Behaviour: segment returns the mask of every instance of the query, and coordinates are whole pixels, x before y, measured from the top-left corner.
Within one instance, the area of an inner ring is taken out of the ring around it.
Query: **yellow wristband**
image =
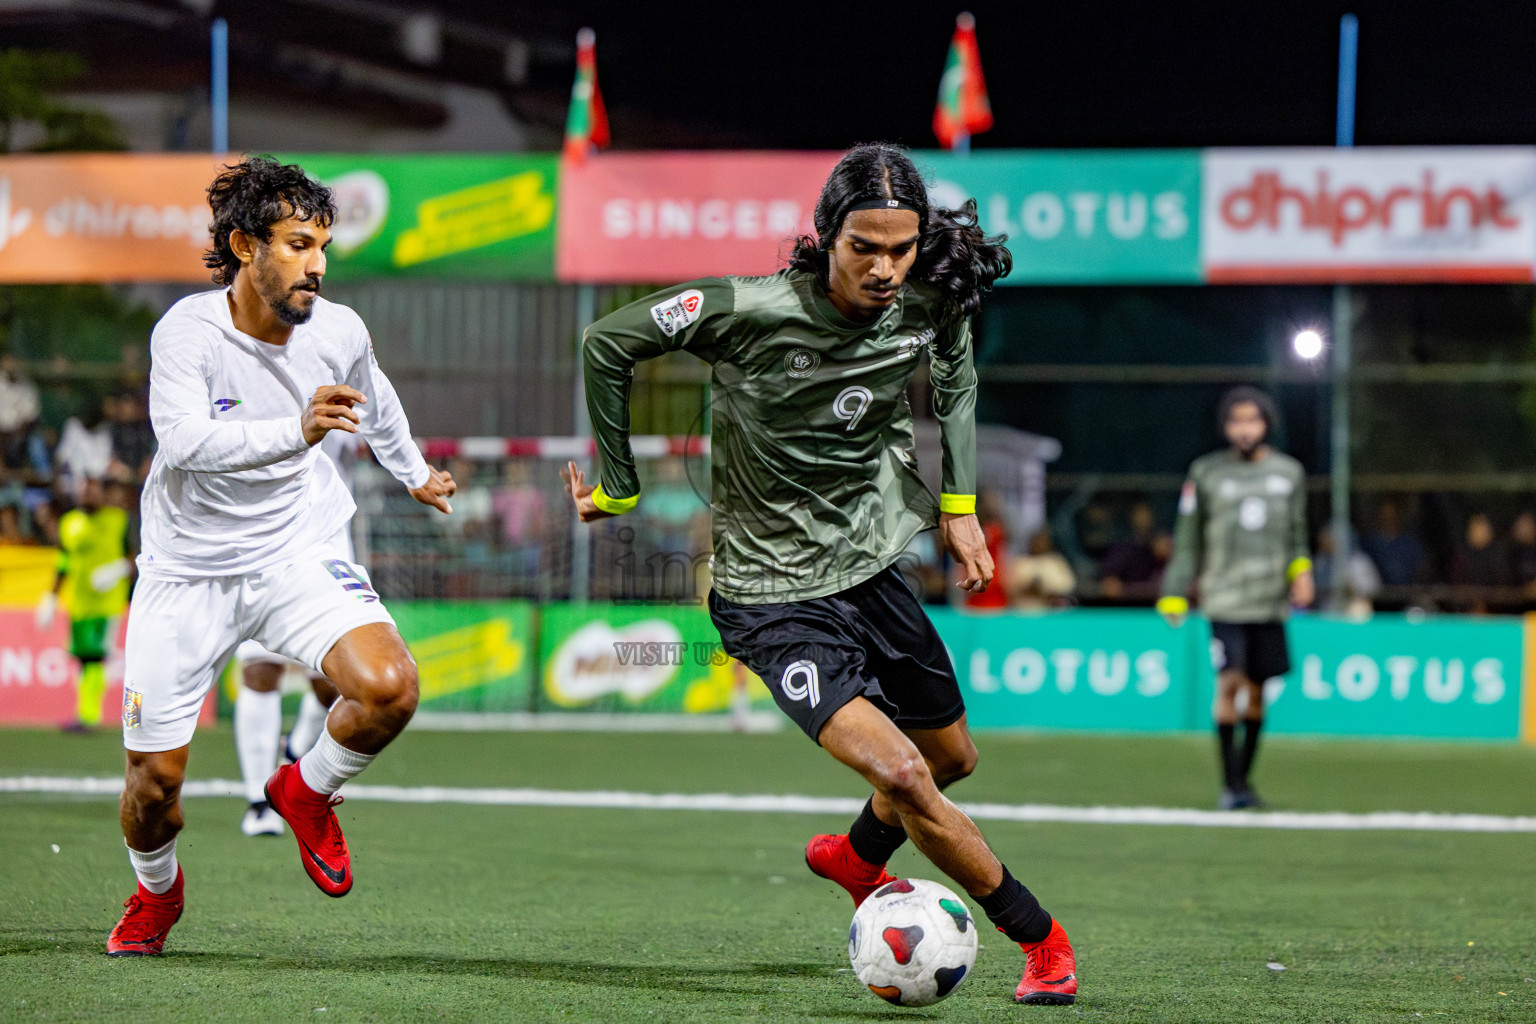
[[[617,499],[606,495],[600,483],[592,493],[591,498],[598,509],[613,515],[621,515],[634,509],[637,505],[639,498],[639,493],[631,497]]]
[[[1156,604],[1156,611],[1164,615],[1186,615],[1189,610],[1189,603],[1186,598],[1175,596],[1164,596]]]
[[[1313,565],[1312,561],[1308,558],[1304,557],[1300,557],[1291,562],[1287,571],[1287,576],[1288,582],[1292,582],[1301,575],[1312,571]]]
[[[957,514],[961,515],[974,514],[976,509],[976,495],[940,494],[940,511],[947,514]]]

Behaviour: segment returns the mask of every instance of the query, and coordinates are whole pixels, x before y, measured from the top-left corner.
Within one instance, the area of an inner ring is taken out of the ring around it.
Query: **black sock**
[[[1256,757],[1262,724],[1262,720],[1246,719],[1244,723],[1244,735],[1239,764],[1238,782],[1240,788],[1247,788],[1249,775]]]
[[[1224,787],[1230,789],[1237,788],[1234,778],[1235,748],[1235,724],[1217,723],[1217,731],[1219,743],[1220,769]]]
[[[991,922],[1013,942],[1032,943],[1042,941],[1050,932],[1053,921],[1050,915],[1042,908],[1034,895],[1011,875],[1004,865],[1002,884],[991,894],[976,900]]]
[[[853,852],[862,859],[872,864],[885,865],[894,853],[908,838],[901,825],[889,825],[879,819],[873,811],[871,796],[851,827],[848,836]]]

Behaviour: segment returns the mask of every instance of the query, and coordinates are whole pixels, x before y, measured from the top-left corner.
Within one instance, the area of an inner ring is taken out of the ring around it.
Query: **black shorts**
[[[890,566],[864,582],[832,595],[795,602],[755,605],[736,604],[711,591],[708,606],[727,653],[741,661],[764,680],[780,708],[814,741],[834,712],[858,696],[865,697],[903,729],[935,729],[951,725],[965,713],[962,695],[947,649],[898,570]]]
[[[1252,682],[1261,684],[1270,679],[1287,674],[1291,668],[1284,622],[1244,623],[1216,622],[1212,621],[1212,656],[1214,667],[1218,673],[1231,670],[1241,672]]]

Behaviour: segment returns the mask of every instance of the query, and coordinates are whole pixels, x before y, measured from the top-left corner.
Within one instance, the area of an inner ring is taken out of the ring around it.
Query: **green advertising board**
[[[282,156],[283,161],[298,163],[333,189],[339,210],[332,232],[329,273],[338,280],[400,275],[533,281],[553,281],[558,172],[558,160],[554,154],[476,155],[358,155],[312,154]]]
[[[543,607],[541,615],[540,648],[541,678],[536,707],[543,711],[635,711],[703,714],[729,709],[738,680],[736,663],[721,651],[719,636],[705,608],[695,605],[558,604]],[[771,703],[771,696],[756,676],[741,669],[753,703]]]
[[[418,665],[421,711],[472,712],[509,712],[530,710],[537,653],[533,607],[528,601],[474,602],[390,601],[389,608]]]
[[[1439,618],[1415,622],[1398,615],[1378,615],[1362,624],[1309,616],[1296,617],[1288,626],[1293,672],[1266,686],[1266,730],[1283,733],[1402,736],[1444,738],[1517,739],[1519,734],[1524,627],[1518,619]],[[1214,683],[1209,672],[1201,675],[1198,706],[1208,706]]]
[[[938,609],[930,613],[953,658],[967,708],[969,725],[977,729],[1020,728],[1151,732],[1191,728],[1191,678],[1201,670],[1199,654],[1182,631],[1171,629],[1155,614],[1137,611],[1073,611],[1035,615],[976,615]]]
[[[1090,283],[1200,283],[1202,279],[1199,238],[1201,167],[1200,150],[1117,152],[979,152],[964,156],[943,152],[918,153],[920,164],[934,176],[933,196],[944,205],[954,206],[973,196],[977,200],[981,226],[990,233],[1006,232],[1014,259],[1013,271],[1000,285]]]
[[[952,654],[973,728],[1032,728],[1146,732],[1208,729],[1214,686],[1209,625],[1196,617],[1175,630],[1150,611],[1078,610],[1040,615],[969,615],[940,609],[931,615]],[[1299,616],[1288,625],[1293,672],[1266,685],[1266,730],[1295,734],[1515,740],[1520,734],[1524,629],[1520,619],[1436,618],[1414,622],[1402,616],[1379,615],[1363,623],[1310,616]]]

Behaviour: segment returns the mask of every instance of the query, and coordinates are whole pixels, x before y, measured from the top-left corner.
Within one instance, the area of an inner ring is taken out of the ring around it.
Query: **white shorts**
[[[266,649],[291,658],[318,673],[324,658],[343,635],[364,625],[394,622],[373,589],[366,570],[348,560],[340,537],[309,549],[287,566],[260,573],[187,582],[141,579],[135,590],[127,631],[123,717],[124,747],[145,753],[175,749],[190,743],[201,706],[218,673],[243,640],[254,639]]]
[[[271,652],[254,639],[247,639],[240,643],[235,653],[235,658],[243,664],[273,664],[285,666],[300,664],[293,659]],[[344,560],[350,562],[356,562],[354,549],[349,524],[336,535],[335,541],[342,546]]]

